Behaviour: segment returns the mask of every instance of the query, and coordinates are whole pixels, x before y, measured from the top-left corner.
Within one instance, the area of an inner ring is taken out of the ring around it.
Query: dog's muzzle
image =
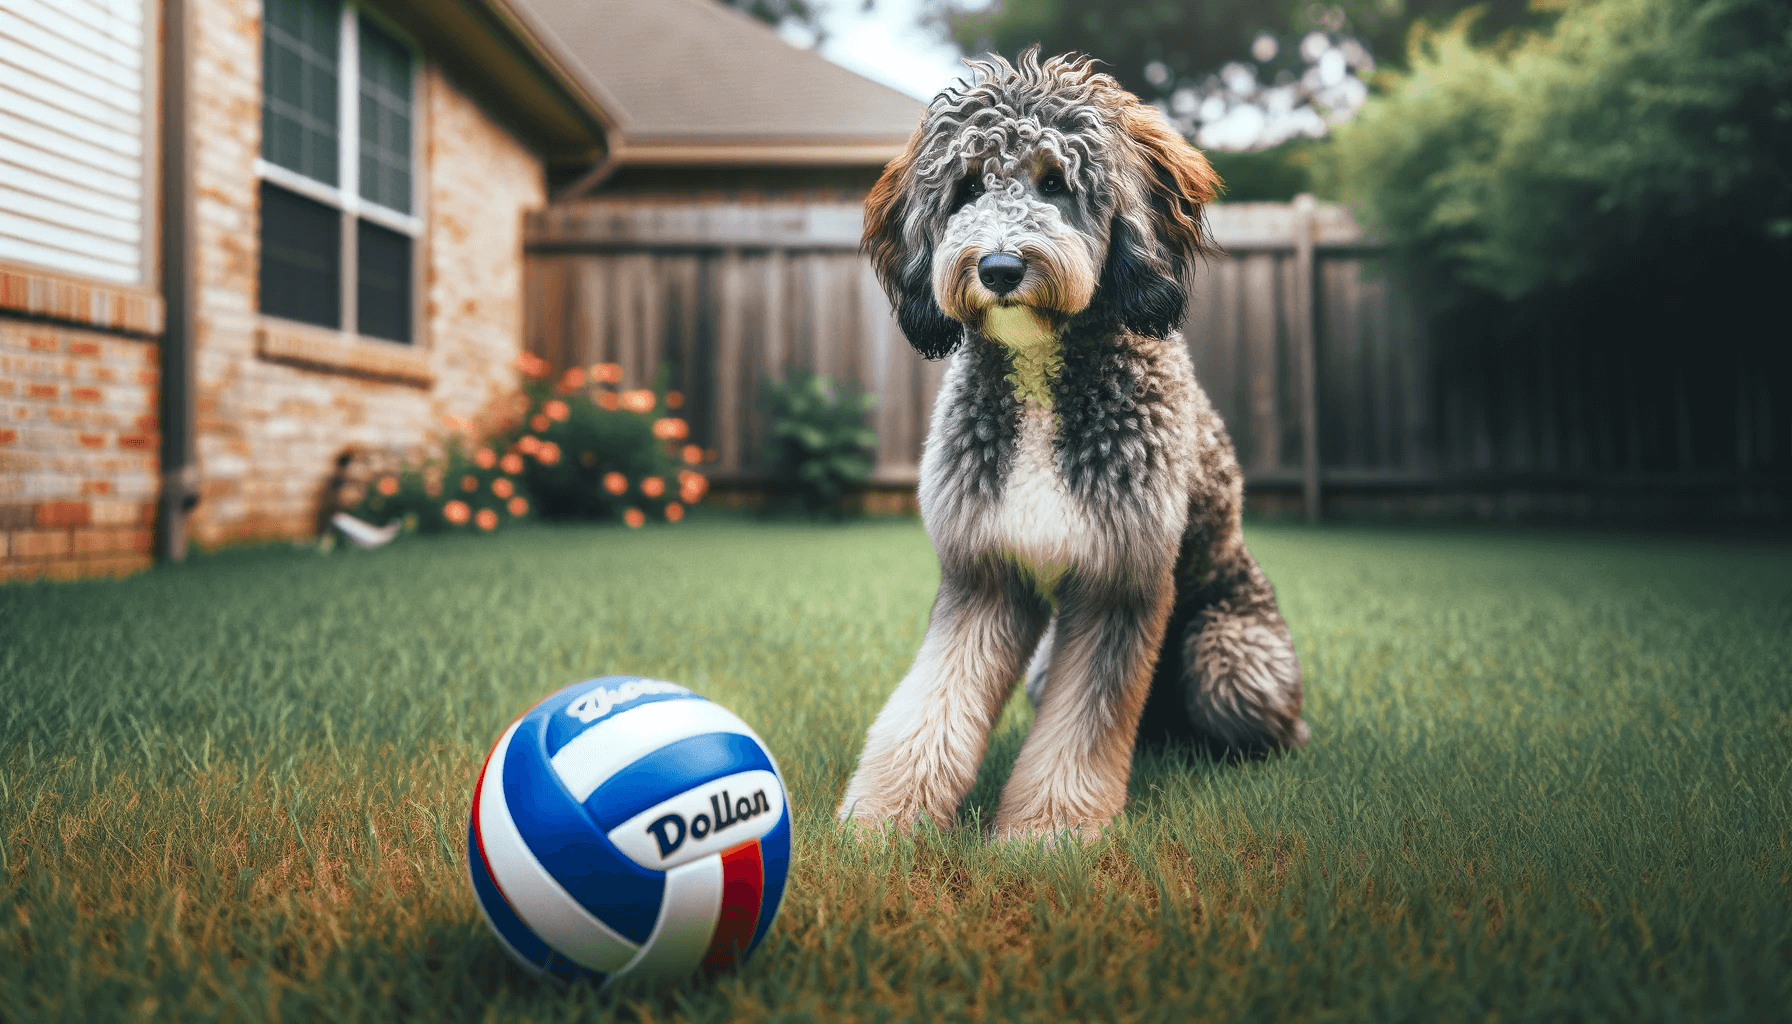
[[[981,258],[978,263],[978,277],[984,286],[998,296],[1007,295],[1018,287],[1025,276],[1026,264],[1020,257],[1007,253],[992,253]]]

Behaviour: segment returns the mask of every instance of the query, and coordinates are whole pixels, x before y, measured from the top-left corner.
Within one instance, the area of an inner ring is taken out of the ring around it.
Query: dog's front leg
[[[841,820],[892,821],[904,828],[925,817],[942,826],[950,824],[980,765],[990,731],[1049,615],[1049,607],[1011,563],[992,559],[943,569],[942,581],[918,657],[868,731],[866,746],[837,813]]]
[[[1051,664],[1039,702],[1037,715],[1002,794],[995,830],[998,836],[1023,837],[1074,829],[1092,837],[1121,811],[1125,803],[1136,731],[1173,599],[1173,582],[1167,565],[1141,580],[1110,581],[1070,575],[1061,583]]]

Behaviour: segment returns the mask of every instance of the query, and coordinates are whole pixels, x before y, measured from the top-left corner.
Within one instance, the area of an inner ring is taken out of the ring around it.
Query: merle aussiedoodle
[[[975,80],[936,96],[904,153],[889,164],[867,201],[864,243],[910,342],[927,357],[953,356],[935,406],[921,470],[920,505],[943,575],[920,652],[875,721],[839,808],[841,820],[950,823],[978,770],[993,722],[1023,670],[1038,713],[1001,798],[996,834],[1095,833],[1121,812],[1137,737],[1179,737],[1243,755],[1307,743],[1298,661],[1272,589],[1242,541],[1242,478],[1228,434],[1198,385],[1180,331],[1191,264],[1210,250],[1202,213],[1220,185],[1211,165],[1158,114],[1082,57],[1040,58],[1030,50],[1014,66],[999,58],[972,64]]]

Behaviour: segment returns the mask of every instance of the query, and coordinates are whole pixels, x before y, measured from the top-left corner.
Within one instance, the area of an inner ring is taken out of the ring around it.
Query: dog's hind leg
[[[837,814],[841,820],[886,821],[905,827],[924,817],[942,826],[949,825],[976,776],[991,729],[1050,613],[1049,605],[1011,562],[990,558],[971,566],[946,569],[918,657],[870,728],[858,768],[848,784]]]
[[[1192,533],[1179,560],[1177,598],[1140,727],[1140,741],[1150,744],[1183,739],[1200,744],[1219,756],[1258,756],[1280,748],[1306,746],[1309,728],[1301,718],[1302,675],[1289,629],[1279,610],[1272,585],[1246,549],[1235,525],[1218,544]],[[1191,543],[1204,546],[1206,551],[1189,551]]]
[[[1143,582],[1094,580],[1071,573],[1059,583],[1053,645],[1036,718],[1002,794],[996,825],[997,835],[1019,837],[1075,829],[1093,836],[1124,808],[1136,730],[1171,604],[1172,588],[1167,564],[1156,579]]]

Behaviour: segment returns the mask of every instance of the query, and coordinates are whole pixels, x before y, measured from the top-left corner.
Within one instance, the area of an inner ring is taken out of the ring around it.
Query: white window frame
[[[257,178],[337,209],[341,212],[340,295],[341,333],[372,342],[421,347],[425,337],[421,291],[426,278],[422,271],[425,232],[423,146],[424,94],[423,51],[414,38],[382,16],[351,0],[342,0],[338,30],[338,182],[333,186],[272,162],[258,153],[253,164]],[[375,21],[411,52],[411,213],[405,213],[365,199],[360,193],[360,20],[362,16]],[[365,219],[412,238],[410,340],[405,343],[358,333],[358,219]],[[258,313],[267,319],[291,322],[270,314]],[[302,325],[307,330],[328,330],[309,323]]]

